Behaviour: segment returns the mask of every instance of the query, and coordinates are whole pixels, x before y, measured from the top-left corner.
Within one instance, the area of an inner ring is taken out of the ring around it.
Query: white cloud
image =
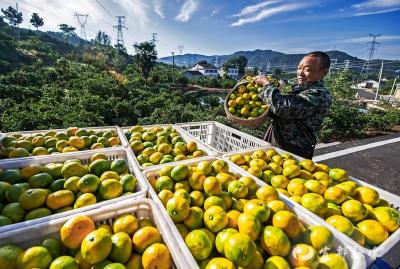
[[[220,11],[218,8],[216,8],[211,12],[210,16],[212,17],[218,14]]]
[[[126,13],[129,14],[129,21],[135,23],[133,24],[137,27],[138,25],[141,29],[145,29],[148,26],[150,22],[149,15],[149,7],[147,3],[146,2],[148,1],[136,0],[113,0],[114,3],[118,5],[124,10],[126,10]]]
[[[311,5],[310,3],[291,3],[287,4],[284,4],[270,8],[267,9],[263,9],[256,14],[252,15],[254,16],[249,16],[245,18],[241,18],[235,22],[230,25],[233,26],[239,26],[250,23],[254,23],[277,14],[284,13],[304,8]]]
[[[199,3],[198,2],[197,0],[186,0],[182,6],[180,12],[175,18],[175,20],[183,22],[190,20],[191,16],[198,8]]]
[[[153,0],[154,10],[154,12],[162,18],[165,18],[163,10],[163,5],[162,0]]]
[[[363,16],[376,14],[380,14],[392,12],[400,10],[400,0],[366,0],[368,1],[361,2],[357,4],[352,5],[352,7],[357,11],[352,15],[355,16]]]
[[[386,8],[400,6],[400,0],[369,0],[356,4],[352,5],[352,7],[359,9],[378,8]]]
[[[279,0],[266,0],[268,1],[264,1],[257,4],[244,7],[238,14],[234,14],[233,17],[240,17],[251,14],[258,11],[261,8],[263,8],[272,4],[279,2]]]
[[[381,14],[385,13],[394,12],[400,10],[400,7],[397,7],[388,9],[373,11],[360,12],[353,14],[356,16],[363,16],[377,14]]]

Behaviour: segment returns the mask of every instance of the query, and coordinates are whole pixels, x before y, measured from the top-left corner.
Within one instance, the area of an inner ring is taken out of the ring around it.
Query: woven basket
[[[243,82],[237,84],[228,94],[225,99],[224,106],[224,108],[227,118],[231,121],[235,123],[246,127],[253,128],[257,128],[261,126],[266,119],[268,115],[268,109],[261,115],[259,117],[252,119],[243,119],[236,116],[229,112],[228,107],[229,98],[230,94],[234,92],[236,88],[244,84],[247,84],[247,81],[241,81]]]

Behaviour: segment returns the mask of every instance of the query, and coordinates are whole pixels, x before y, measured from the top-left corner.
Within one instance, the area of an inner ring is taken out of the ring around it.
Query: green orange
[[[213,245],[207,233],[201,230],[193,230],[186,236],[185,241],[186,244],[195,259],[200,261],[206,259],[210,254],[212,250]]]
[[[226,258],[233,262],[237,266],[245,267],[249,265],[255,255],[257,249],[256,244],[252,241],[248,235],[240,233],[235,233],[228,237],[228,238],[224,243],[223,251],[224,251]]]

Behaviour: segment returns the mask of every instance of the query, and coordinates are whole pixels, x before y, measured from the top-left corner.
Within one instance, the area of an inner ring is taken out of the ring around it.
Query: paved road
[[[396,142],[376,147],[321,161],[331,167],[339,167],[347,170],[352,176],[395,194],[400,196],[400,142]],[[400,134],[396,134],[355,141],[351,141],[328,147],[316,149],[315,156],[320,156],[325,154],[353,148],[378,142],[382,142],[400,137]],[[392,268],[400,268],[400,240],[382,259]],[[374,269],[380,267],[370,267]]]
[[[330,159],[320,162],[325,163],[331,167],[339,167],[348,171],[350,175],[386,190],[400,196],[400,142],[396,142],[356,152]],[[341,144],[316,150],[315,156],[321,155],[358,146],[374,143],[400,137],[400,133],[395,135],[391,135],[378,137],[356,141],[343,143]]]

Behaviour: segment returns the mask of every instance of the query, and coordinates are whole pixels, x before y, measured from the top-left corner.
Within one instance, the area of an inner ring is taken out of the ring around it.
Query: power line
[[[117,29],[117,45],[120,46],[125,47],[124,43],[123,34],[123,29],[128,29],[125,25],[125,16],[116,16],[118,20],[118,24],[117,26],[113,26],[114,29]]]
[[[372,37],[372,41],[367,43],[372,45],[371,46],[368,50],[369,52],[369,56],[367,62],[365,64],[365,68],[368,73],[369,69],[369,62],[374,58],[374,54],[376,50],[377,52],[377,47],[380,43],[376,41],[376,38],[382,35],[382,34],[375,35],[370,33],[369,36]]]
[[[156,33],[152,33],[152,43],[155,44],[157,44],[155,43],[159,41],[158,40],[157,38],[158,34]]]
[[[114,18],[114,16],[110,14],[108,10],[98,1],[100,0],[95,0],[96,2],[106,13],[107,14],[112,18]]]
[[[181,56],[183,51],[184,46],[182,45],[178,45],[178,49]]]
[[[76,11],[74,15],[77,19],[78,23],[80,26],[80,37],[85,40],[87,40],[86,35],[86,31],[85,27],[87,20],[89,16],[89,14],[78,14]]]

